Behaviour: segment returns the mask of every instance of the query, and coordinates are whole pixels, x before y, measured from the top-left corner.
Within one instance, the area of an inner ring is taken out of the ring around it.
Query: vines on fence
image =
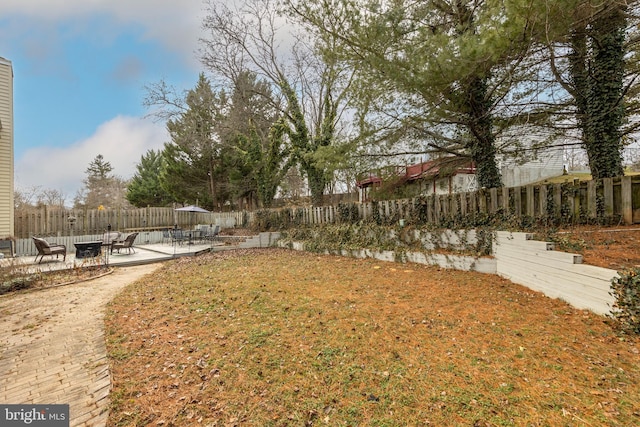
[[[326,206],[289,207],[266,210],[201,214],[192,215],[188,212],[177,212],[172,208],[152,208],[117,210],[79,210],[47,208],[15,213],[15,237],[25,238],[36,235],[101,234],[110,223],[113,229],[135,231],[172,227],[176,224],[183,227],[199,223],[218,224],[224,227],[247,227],[262,231],[276,231],[304,224],[349,224],[371,220],[374,224],[391,226],[401,222],[406,225],[443,227],[456,229],[490,225],[500,223],[525,228],[538,225],[556,226],[585,223],[611,224],[640,222],[640,175],[594,181],[506,188],[482,189],[475,192],[420,196],[410,199],[374,201],[364,203],[350,202]]]

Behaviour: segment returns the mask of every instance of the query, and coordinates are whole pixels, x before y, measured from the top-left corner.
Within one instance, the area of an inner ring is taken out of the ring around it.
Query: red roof
[[[405,174],[401,177],[409,181],[425,178],[433,178],[440,174],[441,169],[446,169],[447,175],[468,174],[474,174],[476,170],[475,164],[470,161],[466,164],[449,169],[448,167],[453,157],[446,157],[444,158],[427,161],[405,167]],[[371,171],[367,176],[356,181],[356,186],[360,188],[380,184],[383,180]]]
[[[380,184],[382,181],[382,179],[375,175],[371,173],[370,172],[369,176],[356,181],[356,186],[361,188],[373,185]]]
[[[410,181],[425,178],[434,177],[440,174],[441,169],[448,169],[446,171],[447,175],[455,175],[463,173],[468,174],[472,174],[476,172],[475,164],[471,161],[464,165],[458,166],[454,168],[447,168],[452,157],[445,157],[445,158],[427,161],[409,166],[406,169],[406,179]]]

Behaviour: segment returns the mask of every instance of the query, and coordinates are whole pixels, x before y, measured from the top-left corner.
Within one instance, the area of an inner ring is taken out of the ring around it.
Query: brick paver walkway
[[[39,291],[5,296],[0,297],[0,404],[70,404],[70,426],[102,426],[106,424],[108,413],[110,378],[104,336],[104,307],[123,287],[158,268],[160,264],[148,264],[134,267],[118,268],[111,274],[86,282]]]

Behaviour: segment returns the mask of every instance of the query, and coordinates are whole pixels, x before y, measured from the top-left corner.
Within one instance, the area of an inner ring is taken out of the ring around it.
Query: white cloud
[[[45,25],[62,21],[74,23],[81,28],[91,22],[90,18],[110,16],[119,24],[139,26],[145,39],[158,40],[169,49],[191,58],[198,45],[205,8],[202,0],[96,0],[92,1],[82,0],[3,0],[0,4],[0,16],[15,16],[39,20]],[[109,25],[92,27],[97,32],[113,32]]]
[[[113,168],[112,173],[126,179],[132,177],[143,154],[152,149],[159,150],[169,138],[163,124],[154,123],[140,118],[119,116],[99,126],[94,135],[70,146],[60,148],[50,147],[40,147],[26,151],[22,157],[15,161],[15,189],[27,189],[38,186],[44,189],[60,190],[65,196],[68,204],[83,185],[82,181],[86,176],[85,172],[89,164],[98,154],[102,154],[105,160],[109,162]]]

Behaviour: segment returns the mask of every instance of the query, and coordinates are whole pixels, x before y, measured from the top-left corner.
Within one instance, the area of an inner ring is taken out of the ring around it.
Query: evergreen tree
[[[289,166],[289,149],[286,142],[282,137],[282,132],[278,133],[273,130],[282,121],[277,121],[280,114],[269,83],[262,79],[258,79],[255,73],[243,71],[234,79],[234,89],[231,95],[231,104],[226,125],[228,132],[224,138],[232,148],[231,153],[231,167],[229,173],[230,188],[236,198],[246,200],[249,206],[271,206],[278,186]]]
[[[126,198],[133,206],[140,207],[152,206],[157,207],[168,206],[173,200],[169,194],[165,192],[160,183],[160,175],[162,167],[163,156],[161,150],[149,150],[146,154],[142,155],[140,162],[136,166],[136,171],[127,188]]]
[[[195,204],[196,202],[211,210],[225,200],[225,195],[221,192],[222,184],[218,181],[220,168],[221,142],[219,137],[220,127],[225,115],[228,101],[224,91],[216,93],[212,90],[209,80],[201,73],[196,87],[188,92],[185,102],[185,110],[175,118],[168,121],[167,126],[172,141],[165,144],[163,154],[164,158],[160,181],[163,189],[179,202]]]
[[[85,172],[87,176],[84,181],[84,188],[80,190],[74,199],[74,206],[90,209],[96,209],[101,206],[106,208],[127,207],[128,203],[125,197],[126,191],[126,182],[117,176],[112,175],[113,168],[109,162],[104,159],[103,155],[98,154],[90,163]]]
[[[289,2],[294,14],[323,33],[331,35],[340,41],[339,46],[326,54],[352,65],[358,73],[355,87],[358,98],[360,132],[365,151],[379,153],[383,144],[388,144],[389,151],[400,149],[416,154],[435,153],[461,156],[476,161],[480,186],[495,187],[502,183],[497,163],[496,137],[508,127],[533,121],[532,108],[523,107],[523,99],[530,97],[530,89],[520,84],[530,69],[518,68],[530,47],[528,19],[512,19],[509,9],[510,3],[468,0],[381,3],[375,0],[354,3],[348,0],[336,0],[321,3]]]

